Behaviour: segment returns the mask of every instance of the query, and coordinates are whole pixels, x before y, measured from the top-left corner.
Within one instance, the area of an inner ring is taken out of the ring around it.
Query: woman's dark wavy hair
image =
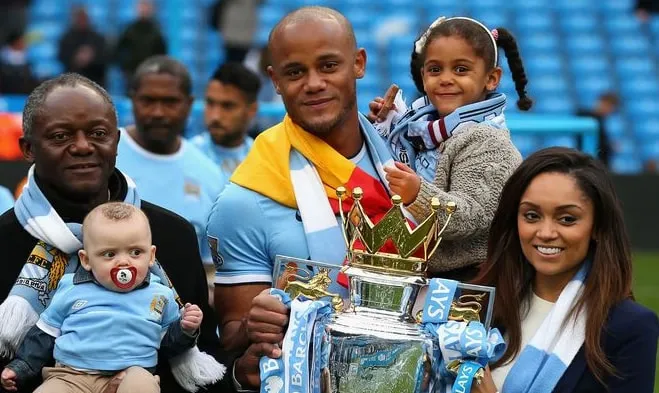
[[[425,94],[421,70],[423,66],[428,46],[435,38],[457,36],[467,41],[473,49],[476,55],[484,59],[486,67],[493,67],[495,53],[491,39],[485,29],[472,21],[464,19],[447,19],[431,29],[419,55],[413,46],[410,65],[412,78],[419,93]],[[526,111],[530,109],[533,103],[526,91],[527,79],[523,64],[515,38],[506,28],[498,27],[498,33],[497,46],[502,48],[506,56],[518,96],[517,106],[521,110]]]
[[[593,240],[589,250],[593,263],[584,285],[584,292],[569,314],[586,312],[585,353],[588,367],[603,385],[606,376],[615,374],[615,369],[607,358],[601,345],[602,329],[606,322],[609,311],[613,306],[627,298],[632,298],[632,264],[629,240],[625,226],[620,202],[606,168],[594,158],[577,150],[559,147],[553,147],[538,151],[527,158],[509,178],[502,191],[498,208],[492,221],[489,234],[487,259],[474,283],[496,286],[494,324],[504,329],[509,337],[508,346],[504,355],[493,367],[501,366],[512,359],[521,351],[521,320],[523,311],[528,305],[527,300],[535,270],[524,258],[521,248],[517,224],[519,204],[522,196],[533,179],[544,173],[561,173],[571,176],[585,196],[592,202],[594,210]]]

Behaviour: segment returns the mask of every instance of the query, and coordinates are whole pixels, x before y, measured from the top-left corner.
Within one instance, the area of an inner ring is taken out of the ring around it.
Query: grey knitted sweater
[[[509,131],[496,128],[486,124],[477,124],[466,128],[439,145],[435,152],[439,155],[436,173],[432,184],[422,180],[419,194],[414,202],[406,207],[419,222],[430,214],[431,197],[438,197],[442,205],[451,200],[456,203],[457,209],[444,233],[441,244],[429,261],[428,271],[430,275],[482,263],[486,259],[488,233],[490,224],[498,205],[500,194],[506,181],[522,161],[521,155],[511,141]]]

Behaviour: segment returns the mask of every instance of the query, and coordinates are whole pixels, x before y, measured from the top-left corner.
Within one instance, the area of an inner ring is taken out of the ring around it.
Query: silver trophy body
[[[312,376],[318,380],[313,383],[324,393],[423,393],[434,391],[433,340],[422,331],[420,315],[415,315],[415,304],[429,281],[425,276],[428,259],[436,249],[455,209],[455,203],[440,206],[440,202],[433,198],[431,215],[412,230],[405,216],[399,196],[392,197],[393,208],[374,225],[360,204],[362,192],[358,187],[351,192],[354,202],[346,215],[340,207],[347,252],[347,266],[339,267],[321,262],[278,256],[275,263],[274,279],[275,287],[288,292],[292,298],[303,296],[308,299],[330,299],[335,311],[329,324],[314,327],[314,335],[323,333],[322,343],[311,351]],[[450,310],[452,320],[461,320],[463,310],[469,311],[470,315],[483,314],[485,325],[489,326],[494,293],[490,291],[485,299],[489,306],[475,309],[467,307],[471,302],[460,303],[460,295],[468,291],[487,292],[487,288],[460,284],[461,292],[454,297]],[[348,279],[348,300],[328,291],[329,276],[335,277],[339,269]],[[438,212],[446,212],[443,225],[439,225]],[[339,187],[337,193],[340,201],[347,191]]]
[[[429,391],[429,374],[432,349],[432,341],[423,334],[411,312],[421,289],[426,283],[422,277],[399,277],[372,272],[355,267],[349,267],[345,273],[349,276],[350,299],[351,305],[346,311],[337,314],[327,328],[329,339],[329,380],[323,386],[325,392],[340,393],[420,393]]]

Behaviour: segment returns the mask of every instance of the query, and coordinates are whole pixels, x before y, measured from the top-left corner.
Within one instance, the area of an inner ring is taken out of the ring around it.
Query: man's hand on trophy
[[[483,369],[484,373],[480,381],[474,380],[471,389],[471,393],[498,393],[498,391],[492,377],[489,366],[487,366]]]
[[[280,344],[283,340],[288,320],[289,311],[285,305],[277,298],[269,294],[269,289],[266,289],[253,299],[251,307],[245,322],[248,337],[251,343],[257,343]]]
[[[251,344],[243,355],[234,362],[234,376],[236,381],[241,385],[243,389],[250,388],[257,388],[260,384],[259,364],[260,360],[263,356],[267,356],[271,358],[279,358],[281,355],[281,351],[276,344],[264,343],[258,343],[254,344]]]

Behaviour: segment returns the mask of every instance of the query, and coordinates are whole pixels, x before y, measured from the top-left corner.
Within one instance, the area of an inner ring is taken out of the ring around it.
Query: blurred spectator
[[[105,81],[107,64],[106,45],[104,37],[93,29],[90,23],[88,15],[84,7],[75,7],[73,10],[73,22],[71,26],[61,39],[59,43],[59,48],[58,59],[63,65],[66,72],[75,72],[84,76],[92,80],[101,86],[105,86]]]
[[[659,174],[659,164],[657,160],[651,159],[646,161],[644,169],[646,173],[653,174]]]
[[[645,22],[649,20],[651,14],[659,14],[659,0],[637,0],[635,9],[636,15],[641,22]]]
[[[581,109],[576,112],[578,116],[592,117],[596,119],[598,123],[599,146],[598,157],[608,168],[611,149],[609,139],[606,130],[605,122],[606,118],[617,110],[619,105],[619,97],[614,93],[608,92],[601,95],[593,109]]]
[[[27,21],[27,11],[28,7],[31,2],[30,0],[0,0],[0,42],[4,43],[12,32],[25,30]]]
[[[206,89],[204,115],[205,125],[208,131],[194,137],[191,142],[199,148],[204,154],[215,162],[228,179],[236,168],[246,157],[254,140],[246,135],[258,109],[257,98],[261,85],[257,75],[240,63],[225,63],[215,71]]]
[[[0,186],[0,214],[2,214],[14,206],[14,202],[15,202],[12,192],[7,188],[3,186]]]
[[[223,39],[225,50],[225,62],[243,62],[247,53],[253,45],[253,38],[256,31],[258,19],[258,7],[263,0],[219,0],[212,6],[210,23],[213,28],[219,31]]]
[[[26,39],[24,31],[17,31],[9,34],[7,42],[0,52],[0,93],[5,94],[29,94],[38,84],[38,80],[34,75],[27,58],[27,48]]]
[[[154,10],[151,1],[145,0],[141,0],[138,4],[138,19],[126,28],[118,40],[115,52],[115,58],[123,72],[127,87],[131,82],[132,76],[138,66],[145,60],[155,55],[162,55],[167,53],[167,48],[166,43],[159,26],[154,18]]]
[[[268,74],[267,69],[271,62],[270,55],[267,44],[257,51],[251,50],[245,61],[245,66],[257,74],[261,83],[261,88],[258,95],[258,102],[266,104],[284,105],[281,97],[277,92]],[[255,124],[249,129],[249,136],[255,138],[258,134],[276,124],[282,120],[282,115],[276,116],[259,115]]]

